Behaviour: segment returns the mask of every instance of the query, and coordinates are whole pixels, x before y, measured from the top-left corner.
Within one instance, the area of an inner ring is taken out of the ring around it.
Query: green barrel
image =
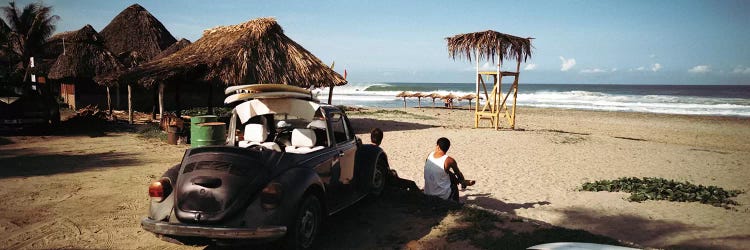
[[[195,132],[199,131],[202,131],[202,129],[198,128],[198,124],[203,123],[210,122],[214,122],[218,121],[218,117],[214,115],[205,115],[201,116],[194,116],[190,118],[190,144],[192,145],[196,145],[197,142],[195,140],[199,138],[207,138],[203,135],[199,135]]]
[[[191,126],[191,147],[193,148],[211,145],[224,145],[226,141],[226,130],[225,123],[221,122],[206,122],[204,123],[199,123]]]

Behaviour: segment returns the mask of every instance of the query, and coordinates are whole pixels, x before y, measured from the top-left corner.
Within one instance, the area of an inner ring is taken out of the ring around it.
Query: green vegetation
[[[349,112],[349,114],[354,115],[368,116],[383,117],[399,117],[416,119],[421,120],[430,120],[435,119],[434,117],[423,115],[410,113],[405,111],[399,110],[389,110],[380,109],[372,111],[367,110],[363,110],[355,112]]]
[[[471,244],[479,248],[486,249],[524,249],[535,245],[553,242],[582,242],[615,245],[623,245],[616,240],[603,236],[597,235],[581,230],[574,230],[557,227],[545,228],[538,228],[530,232],[515,232],[511,229],[502,227],[503,224],[520,223],[529,223],[517,218],[513,218],[505,215],[499,215],[480,209],[466,207],[458,212],[459,221],[469,224],[466,228],[458,228],[450,229],[447,234],[447,240],[451,242],[462,240],[469,240]]]
[[[158,123],[146,123],[148,124],[141,125],[136,128],[136,132],[138,136],[139,137],[145,139],[157,139],[162,141],[166,141],[167,139],[167,134],[161,131],[161,128],[160,128]]]
[[[195,107],[197,108],[193,108],[186,110],[181,111],[181,115],[194,116],[207,115],[208,113],[208,108],[206,107]],[[213,110],[214,115],[218,116],[219,117],[224,117],[228,118],[231,117],[232,113],[232,108],[226,107],[214,107]]]
[[[627,192],[631,194],[628,200],[638,202],[648,200],[664,200],[684,202],[699,202],[719,207],[729,208],[730,205],[738,205],[736,201],[729,199],[742,193],[742,191],[736,190],[728,190],[714,186],[710,186],[696,185],[689,182],[679,182],[672,180],[668,180],[661,178],[653,178],[645,177],[642,179],[634,177],[624,177],[616,180],[604,180],[593,182],[587,182],[582,185],[581,191],[592,191]]]

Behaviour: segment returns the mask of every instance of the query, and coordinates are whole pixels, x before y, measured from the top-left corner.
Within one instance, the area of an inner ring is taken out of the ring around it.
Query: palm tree
[[[0,34],[5,38],[1,38],[0,43],[0,47],[9,59],[11,65],[16,65],[20,59],[23,67],[19,69],[24,71],[24,81],[28,75],[29,58],[35,56],[41,55],[46,41],[55,30],[55,24],[59,17],[51,14],[52,10],[52,6],[46,6],[41,3],[31,3],[27,5],[21,10],[17,8],[13,0],[6,6],[1,8],[3,19],[0,24]]]

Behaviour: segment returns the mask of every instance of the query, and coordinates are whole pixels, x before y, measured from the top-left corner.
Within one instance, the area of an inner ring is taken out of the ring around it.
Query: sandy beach
[[[517,122],[519,131],[483,129],[473,129],[473,110],[423,109],[408,108],[408,113],[421,115],[383,115],[377,119],[393,119],[399,122],[367,121],[365,126],[381,126],[385,131],[382,147],[388,152],[390,161],[400,176],[414,180],[420,187],[424,183],[422,171],[425,157],[433,148],[437,137],[447,137],[453,142],[449,154],[456,159],[461,170],[468,178],[477,180],[477,184],[460,195],[465,204],[473,204],[564,227],[581,229],[650,247],[662,248],[674,246],[742,249],[750,243],[750,194],[742,194],[735,199],[742,205],[731,210],[698,203],[680,203],[664,201],[628,202],[626,193],[590,192],[575,191],[583,182],[626,177],[659,177],[706,185],[714,185],[729,189],[750,190],[750,121],[746,118],[691,116],[528,108],[520,108]]]
[[[403,178],[410,179],[423,186],[423,163],[438,137],[448,137],[453,144],[449,152],[467,177],[478,182],[460,194],[465,206],[485,208],[508,216],[518,223],[510,229],[515,232],[554,226],[583,230],[647,248],[684,248],[743,249],[750,243],[750,195],[743,193],[734,199],[741,204],[727,209],[704,204],[661,201],[628,202],[626,193],[588,192],[576,191],[583,182],[624,177],[658,177],[745,191],[750,190],[750,142],[750,120],[745,118],[670,115],[525,108],[518,109],[518,130],[473,129],[472,111],[435,108],[349,111],[351,120],[363,142],[369,142],[368,130],[378,126],[386,132],[382,146],[388,154],[390,165]],[[11,248],[185,248],[158,239],[140,228],[138,222],[147,212],[146,185],[181,158],[186,146],[141,139],[128,132],[109,132],[101,135],[36,136],[3,136],[0,145],[0,198],[0,246]],[[410,248],[414,249],[455,248],[479,248],[464,240],[449,240],[448,232],[462,227],[456,211],[438,210],[422,203],[389,196],[383,201],[364,203],[329,218],[319,248]]]

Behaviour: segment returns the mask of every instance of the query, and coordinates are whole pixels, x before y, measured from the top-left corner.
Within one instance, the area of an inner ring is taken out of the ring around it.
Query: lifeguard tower
[[[489,120],[491,124],[496,130],[500,128],[500,115],[506,118],[511,129],[515,129],[516,105],[516,99],[518,91],[518,82],[521,61],[525,62],[532,54],[531,38],[523,38],[490,30],[480,32],[461,34],[446,38],[448,45],[449,56],[454,59],[464,57],[471,62],[473,57],[476,64],[476,96],[474,128],[478,128],[481,120]],[[480,71],[479,60],[497,62],[495,71]],[[513,60],[517,60],[516,71],[501,71],[501,67],[504,60]],[[507,76],[515,77],[513,82],[503,97],[502,89],[502,78]],[[484,77],[492,78],[492,89],[488,92]],[[508,98],[513,93],[513,103],[511,107],[507,104]],[[480,89],[485,96],[484,103],[480,99]]]

